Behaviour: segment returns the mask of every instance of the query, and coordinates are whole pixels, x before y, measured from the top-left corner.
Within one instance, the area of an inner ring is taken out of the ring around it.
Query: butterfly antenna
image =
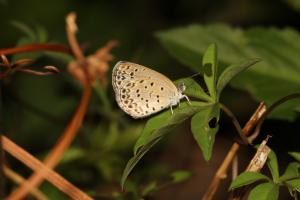
[[[200,72],[197,73],[192,75],[187,78],[192,78],[197,76],[201,74]]]

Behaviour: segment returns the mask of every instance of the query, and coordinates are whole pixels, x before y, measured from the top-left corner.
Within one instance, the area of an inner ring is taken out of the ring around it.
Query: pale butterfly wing
[[[134,118],[140,118],[148,116],[178,103],[182,95],[172,81],[165,76],[149,68],[130,62],[120,61],[115,66],[113,70],[112,77],[112,82],[116,97],[116,100],[120,108],[130,115]]]

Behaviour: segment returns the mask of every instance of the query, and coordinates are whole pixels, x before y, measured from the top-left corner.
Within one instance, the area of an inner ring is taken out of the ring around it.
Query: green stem
[[[239,122],[238,121],[236,117],[230,109],[223,104],[219,102],[220,107],[227,115],[228,116],[231,118],[232,122],[236,129],[239,135],[245,144],[250,144],[241,127]]]
[[[252,135],[256,137],[259,133],[261,129],[261,127],[264,121],[269,114],[276,108],[287,101],[298,98],[300,98],[300,93],[295,93],[291,94],[280,99],[273,103],[266,111],[259,120],[254,132],[253,133]]]

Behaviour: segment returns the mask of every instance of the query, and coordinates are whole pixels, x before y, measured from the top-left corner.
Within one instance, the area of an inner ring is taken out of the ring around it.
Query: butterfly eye
[[[179,83],[177,86],[178,91],[182,93],[183,92],[186,90],[186,87],[184,83]]]

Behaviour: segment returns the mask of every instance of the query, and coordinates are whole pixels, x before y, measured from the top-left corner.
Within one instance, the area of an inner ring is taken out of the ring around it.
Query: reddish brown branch
[[[78,29],[77,30],[77,26],[75,22],[76,18],[76,14],[73,12],[71,12],[66,18],[66,29],[67,37],[73,53],[74,55],[77,59],[77,61],[83,64],[82,62],[86,59],[85,58],[79,45],[75,36],[76,33]]]
[[[0,177],[4,177],[4,165],[5,163],[4,158],[5,160],[4,153],[2,144],[2,140],[0,136]],[[0,199],[4,198],[4,196],[5,180],[4,178],[0,178]],[[1,87],[0,89],[0,94],[1,92]],[[0,117],[2,117],[1,115],[0,113]]]
[[[20,184],[24,182],[26,180],[23,177],[8,167],[6,166],[3,167],[4,171],[4,172],[6,176],[7,177],[15,183],[19,185]],[[32,196],[33,196],[38,200],[48,200],[48,198],[39,190],[35,188],[31,191]]]
[[[256,153],[251,160],[245,171],[248,172],[260,172],[260,171],[264,166],[267,160],[268,156],[271,151],[271,150],[266,144],[271,136],[268,135],[265,140],[261,143],[256,152]],[[250,185],[246,185],[248,186],[241,187],[237,189],[234,190],[232,195],[233,195],[231,199],[234,200],[239,200],[244,199],[244,198],[247,194],[250,188]]]
[[[55,167],[60,160],[64,152],[69,146],[73,140],[81,125],[88,106],[91,94],[91,88],[90,84],[86,84],[79,106],[76,111],[71,121],[63,134],[51,151],[47,156],[44,163],[47,167],[51,168]],[[40,184],[46,175],[48,171],[43,168],[38,171],[33,175],[8,197],[7,196],[7,200],[21,199],[25,197],[28,192],[33,188]]]
[[[72,119],[68,125],[66,129],[57,143],[52,149],[45,159],[44,162],[45,165],[50,168],[54,168],[57,165],[66,149],[68,148],[76,135],[81,125],[87,109],[91,95],[91,86],[89,78],[87,73],[85,73],[85,77],[84,90],[81,99],[80,103]],[[38,186],[42,182],[44,177],[48,174],[44,167],[36,172],[6,199],[8,200],[23,199],[28,193],[31,189]],[[74,34],[76,33],[74,32],[69,33],[70,28],[68,28],[70,26],[67,21],[67,35],[70,42],[71,49],[75,46],[76,50],[72,49],[72,51],[77,59],[81,62],[83,69],[85,64],[83,54],[80,49],[78,45],[77,41],[74,35],[70,35],[71,33]],[[69,37],[72,37],[71,41]]]
[[[207,190],[202,199],[203,200],[212,200],[220,184],[221,180],[226,178],[227,171],[238,150],[240,145],[238,143],[234,143],[220,166],[217,171]],[[263,115],[266,111],[266,105],[262,102],[252,116],[243,129],[243,132],[246,136],[250,134],[250,132],[255,126],[259,120]]]
[[[4,150],[33,170],[37,171],[41,171],[46,172],[42,174],[44,178],[45,178],[51,183],[57,187],[60,190],[66,194],[70,196],[70,198],[77,200],[92,200],[92,198],[90,197],[75,186],[69,182],[61,176],[45,165],[29,153],[13,142],[8,138],[4,136],[0,136],[2,141],[2,143]],[[23,199],[21,198],[14,198],[14,200],[19,199]]]
[[[71,49],[63,45],[57,44],[29,44],[31,45],[27,45],[10,48],[6,48],[0,49],[0,54],[7,55],[21,53],[27,52],[44,51],[52,51],[65,53],[70,54],[72,54]]]

